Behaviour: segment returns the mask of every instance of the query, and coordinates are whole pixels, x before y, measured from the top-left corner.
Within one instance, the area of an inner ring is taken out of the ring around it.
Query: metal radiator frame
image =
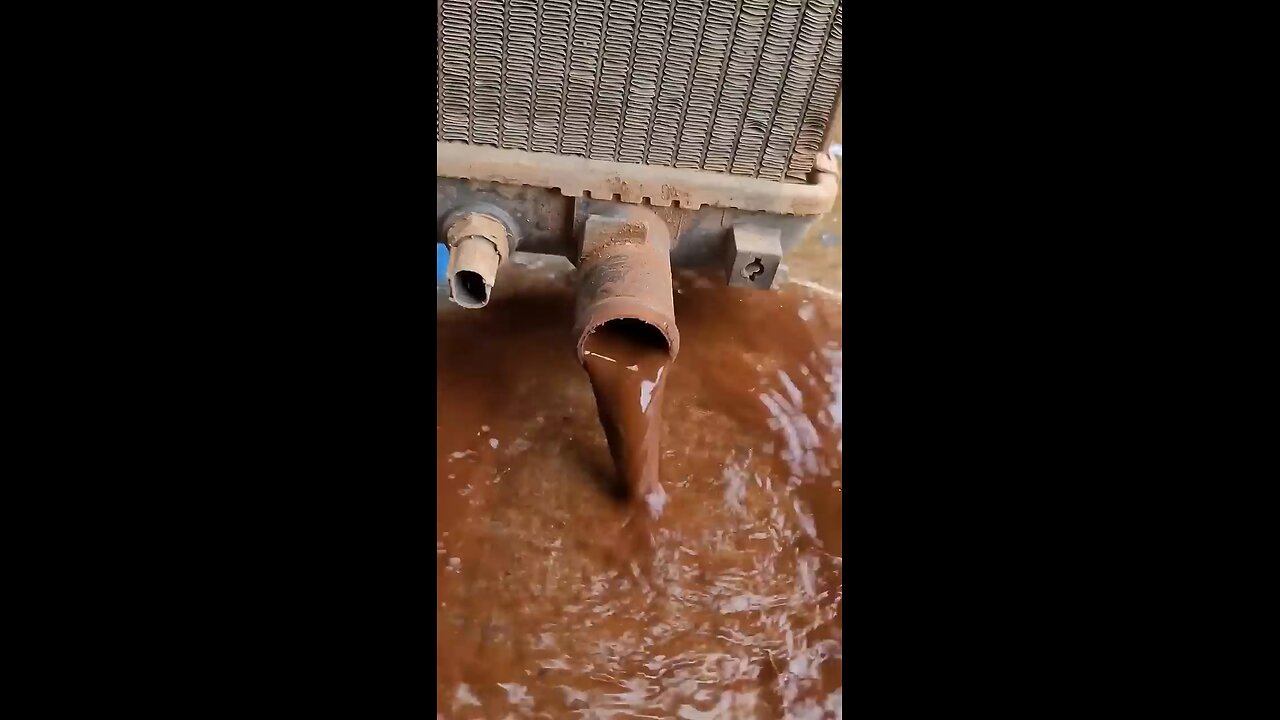
[[[565,197],[585,197],[637,204],[695,209],[705,206],[791,215],[818,215],[831,210],[838,191],[833,159],[825,153],[818,154],[809,184],[780,182],[698,170],[624,163],[455,143],[437,142],[437,176],[557,189]]]

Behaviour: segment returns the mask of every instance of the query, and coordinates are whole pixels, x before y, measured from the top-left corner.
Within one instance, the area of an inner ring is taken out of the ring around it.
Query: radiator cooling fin
[[[778,181],[805,182],[832,120],[841,85],[842,0],[438,0],[437,57],[437,140],[637,164],[699,169]]]

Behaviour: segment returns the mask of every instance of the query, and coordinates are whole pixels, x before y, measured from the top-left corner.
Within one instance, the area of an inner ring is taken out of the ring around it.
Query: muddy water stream
[[[737,718],[838,717],[841,697],[842,627],[842,344],[839,300],[795,285],[771,293],[723,288],[714,280],[677,272],[675,306],[682,341],[679,357],[658,377],[654,368],[600,368],[597,372],[632,372],[636,383],[653,382],[651,402],[663,405],[659,434],[619,478],[589,379],[574,355],[572,274],[546,268],[507,268],[488,307],[475,311],[437,302],[437,715],[444,718],[565,717]],[[641,525],[636,507],[619,488],[662,487],[662,512]],[[605,336],[589,350],[611,358]],[[621,541],[643,526],[644,542]]]
[[[660,447],[663,399],[670,358],[666,341],[658,330],[639,321],[624,318],[607,323],[588,337],[585,344],[583,363],[591,382],[598,412],[614,464],[620,496],[647,503],[652,518],[660,516],[665,500],[665,492],[659,480]]]

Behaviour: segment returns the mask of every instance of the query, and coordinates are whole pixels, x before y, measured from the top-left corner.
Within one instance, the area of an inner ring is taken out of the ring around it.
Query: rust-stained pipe
[[[613,216],[591,215],[584,225],[574,330],[578,360],[583,363],[586,340],[596,330],[612,320],[637,319],[657,329],[665,339],[670,356],[674,360],[679,350],[679,333],[675,324],[670,256],[671,242],[667,225],[654,214],[639,207],[619,206]]]
[[[585,221],[581,245],[575,326],[577,356],[589,376],[621,490],[646,504],[652,518],[660,514],[667,498],[659,479],[662,398],[666,381],[664,374],[679,351],[679,336],[675,322],[670,258],[671,242],[667,225],[648,209],[615,205],[604,215],[591,215]],[[638,531],[645,525],[642,521],[633,526]]]

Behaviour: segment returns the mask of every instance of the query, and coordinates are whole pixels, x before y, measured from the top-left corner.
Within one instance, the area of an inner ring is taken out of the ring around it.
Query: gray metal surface
[[[767,289],[771,288],[783,255],[779,230],[746,223],[739,223],[734,226],[729,234],[724,261],[727,284],[732,287]]]
[[[842,0],[438,0],[437,140],[629,163],[697,169],[780,181],[805,182],[826,134],[840,92],[842,48]]]

